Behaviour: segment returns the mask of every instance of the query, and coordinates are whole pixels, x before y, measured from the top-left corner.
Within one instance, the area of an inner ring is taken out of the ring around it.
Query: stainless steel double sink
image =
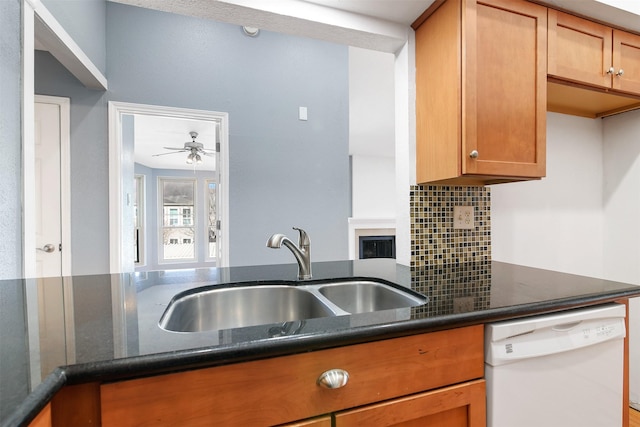
[[[182,292],[174,296],[160,319],[159,326],[165,330],[177,332],[196,332],[236,328],[317,318],[328,317],[418,306],[427,303],[428,298],[407,288],[383,280],[382,279],[344,279],[325,281],[288,282],[284,281],[240,283],[222,286],[218,285],[201,287]]]

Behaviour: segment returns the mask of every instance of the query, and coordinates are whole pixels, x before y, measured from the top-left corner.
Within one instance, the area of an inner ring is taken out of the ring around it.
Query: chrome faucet
[[[312,278],[310,254],[310,240],[306,232],[302,228],[292,227],[299,232],[299,241],[298,246],[283,234],[275,234],[270,237],[266,244],[267,247],[274,248],[279,248],[283,245],[287,247],[292,252],[298,263],[298,280],[306,280]]]

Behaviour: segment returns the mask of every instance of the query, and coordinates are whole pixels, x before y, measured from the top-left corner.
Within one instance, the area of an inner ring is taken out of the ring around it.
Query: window
[[[160,256],[160,262],[173,262],[196,261],[195,244],[195,219],[193,215],[195,204],[195,194],[196,180],[182,178],[178,179],[164,178],[159,178],[159,197],[161,205],[162,218],[160,230],[161,235]]]
[[[193,211],[189,208],[183,208],[182,211],[182,225],[193,225],[193,221],[191,212]]]
[[[169,211],[170,218],[169,219],[169,225],[174,226],[178,225],[178,209],[172,208],[170,208]]]
[[[217,216],[217,182],[208,179],[206,182],[207,219],[208,217],[207,226],[208,251],[207,256],[208,259],[216,259],[218,255]]]

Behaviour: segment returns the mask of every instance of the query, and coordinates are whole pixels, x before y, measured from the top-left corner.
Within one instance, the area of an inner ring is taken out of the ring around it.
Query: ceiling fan
[[[189,134],[193,140],[185,142],[183,148],[171,147],[163,147],[164,149],[173,151],[165,153],[154,154],[153,156],[161,156],[170,154],[174,154],[182,152],[187,152],[189,153],[186,160],[186,164],[198,163],[196,164],[202,163],[202,156],[215,156],[215,150],[206,149],[202,143],[195,141],[199,133],[192,131]]]

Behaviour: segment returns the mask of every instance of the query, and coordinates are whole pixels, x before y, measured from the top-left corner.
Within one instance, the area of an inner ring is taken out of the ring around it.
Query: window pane
[[[215,182],[209,181],[207,183],[208,221],[207,227],[208,233],[208,258],[215,258],[218,256],[217,249],[217,219],[216,204],[217,186]]]
[[[168,179],[161,180],[163,221],[162,236],[162,257],[163,261],[176,260],[195,260],[195,247],[194,208],[195,180],[184,179],[180,180]]]

